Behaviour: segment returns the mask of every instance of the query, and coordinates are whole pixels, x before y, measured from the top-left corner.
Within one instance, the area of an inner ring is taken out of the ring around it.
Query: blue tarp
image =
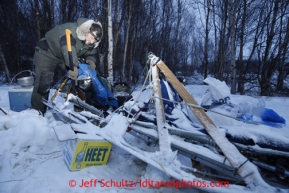
[[[177,93],[169,82],[162,80],[160,81],[162,97],[163,98],[168,100],[163,100],[164,111],[166,115],[166,120],[170,122],[172,122],[176,120],[176,118],[171,118],[170,115],[172,115],[172,112],[175,107],[175,105],[172,101],[181,102],[179,101],[181,100],[179,97]],[[138,118],[138,119],[156,123],[156,117],[154,116],[146,116],[140,115]],[[149,110],[150,101],[148,101],[141,105],[139,108],[141,111],[146,112]],[[138,112],[132,109],[130,113],[134,114]],[[167,101],[170,100],[172,100],[171,101]],[[186,116],[185,113],[184,116]]]
[[[162,98],[167,99],[167,100],[163,100],[164,108],[165,113],[170,114],[171,114],[172,110],[175,108],[175,104],[172,102],[171,101],[175,101],[179,102],[181,100],[178,97],[178,95],[174,89],[171,85],[170,83],[166,82],[168,84],[166,85],[164,80],[161,80],[160,82],[161,88]],[[171,94],[173,98],[170,98],[169,93],[170,91],[170,95]],[[170,101],[166,101],[168,100],[172,100]]]

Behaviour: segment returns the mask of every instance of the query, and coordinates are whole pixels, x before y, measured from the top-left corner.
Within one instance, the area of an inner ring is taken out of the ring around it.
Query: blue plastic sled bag
[[[93,85],[96,98],[96,99],[100,104],[104,105],[108,105],[114,107],[112,108],[116,108],[118,107],[118,103],[113,94],[109,89],[107,85],[108,84],[102,84],[98,78],[97,79],[97,74],[96,70],[91,70],[87,64],[80,64],[79,67],[78,74],[79,78],[81,76],[88,76],[92,78]]]
[[[278,115],[275,111],[271,109],[265,108],[265,109],[261,117],[263,121],[267,121],[271,122],[278,123],[286,124],[286,122],[284,118]]]
[[[107,99],[108,99],[107,103],[108,105],[113,107],[116,108],[118,107],[118,100],[117,102],[116,98],[109,88],[108,85],[108,83],[106,79],[101,77],[101,80],[99,80],[103,83],[102,84],[105,88],[107,92]]]

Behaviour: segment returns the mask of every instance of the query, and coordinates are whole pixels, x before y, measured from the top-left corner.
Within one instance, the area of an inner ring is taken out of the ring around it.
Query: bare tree
[[[238,92],[245,93],[245,85],[250,81],[258,78],[262,95],[267,95],[276,89],[282,90],[284,79],[284,67],[286,63],[288,52],[288,39],[289,35],[288,28],[288,1],[282,0],[270,1],[262,0],[258,1],[252,0],[196,0],[192,3],[182,0],[165,0],[161,1],[145,0],[135,0],[131,2],[123,0],[114,0],[111,6],[107,5],[108,1],[86,0],[81,1],[55,0],[29,0],[20,2],[4,0],[1,3],[1,24],[2,28],[1,39],[2,50],[6,58],[10,72],[14,73],[25,68],[24,62],[32,61],[35,43],[49,30],[56,25],[67,22],[75,22],[78,17],[99,18],[103,25],[104,33],[103,39],[99,48],[99,52],[108,54],[99,55],[99,59],[108,57],[102,64],[106,65],[111,64],[109,77],[124,80],[133,75],[134,62],[145,66],[147,52],[151,51],[162,58],[174,72],[190,73],[185,69],[202,70],[205,78],[211,73],[217,78],[228,81],[231,85],[232,93],[236,92],[236,85],[238,80]],[[201,17],[202,27],[196,27],[199,23],[194,23],[195,14],[192,10],[197,2],[206,13]],[[250,78],[246,74],[255,68],[257,69]],[[277,84],[272,75],[278,71]],[[236,51],[238,51],[237,64],[235,68]],[[107,7],[114,11],[108,15]],[[113,19],[113,26],[109,23],[109,17]],[[113,36],[109,31],[113,27]],[[113,40],[113,49],[109,47]],[[245,49],[249,56],[244,56]],[[238,76],[236,80],[235,69]],[[188,62],[193,65],[189,66]]]
[[[107,62],[108,64],[108,81],[110,85],[111,85],[115,84],[113,82],[113,43],[112,28],[112,24],[111,7],[111,0],[108,0],[108,13],[107,17],[108,21],[108,45],[109,43],[108,50]]]
[[[286,63],[286,57],[288,54],[289,34],[289,18],[287,14],[289,3],[288,1],[281,3],[281,9],[280,24],[279,41],[279,45],[278,52],[274,60],[277,64],[278,75],[277,80],[276,90],[278,91],[282,91],[283,89],[284,83],[284,79],[287,75],[288,74],[284,71],[284,67]],[[284,33],[285,30],[285,35]]]
[[[239,53],[239,54],[237,62],[238,70],[239,70],[238,77],[238,91],[240,94],[244,94],[244,65],[243,60],[244,60],[243,56],[244,52],[244,40],[246,23],[247,13],[247,0],[243,0],[243,4],[242,8],[244,9],[239,10],[242,12],[241,17],[242,18],[241,21],[240,33],[239,37],[240,41],[239,46],[240,44]]]
[[[219,0],[219,4],[220,22],[219,33],[218,31],[219,39],[217,40],[218,48],[216,66],[216,77],[221,80],[224,80],[225,76],[223,75],[228,76],[228,70],[226,67],[226,60],[228,44],[228,38],[227,34],[228,30],[227,26],[228,18],[228,0]]]
[[[130,25],[131,21],[132,13],[132,0],[129,0],[129,11],[127,27],[126,32],[125,42],[124,49],[124,53],[122,67],[121,78],[121,82],[123,82],[125,78],[125,70],[126,64],[127,50],[129,38]]]
[[[0,63],[3,63],[4,66],[5,76],[7,82],[11,82],[10,73],[8,68],[7,65],[5,57],[2,51],[2,47],[0,44]]]
[[[129,62],[129,68],[128,79],[128,83],[131,83],[133,79],[134,81],[135,77],[135,76],[137,76],[137,74],[133,74],[134,65],[132,64],[134,64],[133,61],[133,57],[135,53],[135,34],[133,34],[132,38],[131,36],[131,41],[132,43],[130,47]]]
[[[208,75],[208,71],[209,61],[208,57],[209,47],[209,33],[210,31],[209,26],[209,22],[211,10],[211,0],[204,0],[205,16],[205,37],[204,54],[204,59],[203,64],[204,72],[203,70],[204,75],[204,79],[206,79]]]
[[[179,52],[181,52],[181,50],[179,50],[180,38],[179,39],[180,33],[180,27],[182,18],[183,10],[183,2],[181,0],[177,0],[177,9],[176,26],[174,32],[175,30],[175,36],[174,41],[175,45],[175,49],[173,53],[173,66],[174,66],[178,65],[180,57],[180,56]]]
[[[235,60],[236,56],[235,35],[236,15],[237,9],[237,0],[231,0],[229,3],[229,10],[230,8],[229,15],[229,28],[230,46],[230,70],[231,74],[230,78],[231,88],[231,92],[232,94],[236,94],[236,65]]]
[[[119,9],[119,0],[115,0],[114,5],[114,10],[113,31],[114,42],[113,43],[113,51],[114,51],[113,55],[114,59],[113,59],[117,64],[118,62],[119,53],[117,48],[119,41],[119,35],[125,16],[125,4],[128,2],[124,1],[123,2],[121,7],[121,11]],[[120,11],[121,12],[121,16],[120,13]]]
[[[34,0],[35,17],[35,24],[36,28],[37,40],[39,41],[41,38],[41,30],[39,18],[39,5],[38,0]]]
[[[99,59],[99,65],[97,66],[97,70],[100,75],[104,77],[106,73],[105,72],[105,57],[106,53],[100,53],[100,51],[98,55]]]
[[[271,62],[270,56],[270,52],[272,48],[275,35],[275,30],[277,22],[277,18],[278,14],[279,6],[280,1],[279,0],[272,2],[268,2],[267,6],[264,8],[267,8],[268,14],[264,16],[266,17],[265,20],[264,24],[266,28],[266,34],[264,34],[265,42],[265,49],[263,53],[262,51],[262,56],[260,51],[258,57],[262,60],[259,63],[260,75],[258,79],[260,85],[261,93],[262,96],[266,96],[270,95],[270,85],[271,81],[270,80],[274,72],[275,66],[275,64]],[[260,47],[259,51],[264,50]]]

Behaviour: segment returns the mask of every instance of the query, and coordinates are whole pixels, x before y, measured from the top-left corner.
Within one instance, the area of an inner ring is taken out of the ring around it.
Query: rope
[[[242,163],[239,167],[235,168],[235,171],[234,175],[236,175],[238,171],[245,163],[249,161],[248,159]]]
[[[139,77],[134,87],[129,94],[130,96],[136,88],[140,80],[140,79]],[[140,74],[143,75],[146,68],[146,65],[143,69],[142,73]]]
[[[151,83],[151,80],[150,77],[151,77],[150,75],[151,75],[151,68],[149,69],[146,77],[144,83],[142,84],[142,87],[140,91],[134,101],[133,104],[131,105],[131,108],[129,109],[129,112],[131,112],[131,111],[133,107],[136,104],[136,102],[138,102],[138,100],[142,92],[145,90],[144,88],[148,80],[149,79]],[[139,114],[140,111],[144,110],[144,108],[139,109],[139,111],[133,115],[130,123],[130,125],[137,120],[138,117],[137,116]],[[128,120],[130,113],[128,113],[128,115],[127,115],[127,120]],[[133,98],[128,101],[133,100]],[[150,84],[148,86],[150,86]],[[135,118],[136,116],[137,118]],[[135,118],[135,119],[134,118]]]
[[[126,109],[125,113],[126,111],[128,115],[127,114],[127,119],[128,121],[128,117],[131,115],[133,117],[136,115],[133,115],[130,113],[133,107],[138,100],[142,92],[145,90],[144,87],[148,78],[150,73],[148,72],[145,80],[139,93],[135,100],[133,99],[135,98],[131,98],[130,100],[124,102],[126,102],[134,100],[134,103],[132,104],[130,109],[129,110],[128,112]],[[118,111],[123,108],[123,105],[119,107],[115,110],[112,112],[114,113]],[[136,86],[135,86],[133,90],[135,90]],[[131,96],[131,93],[134,91],[131,91],[130,94]],[[144,70],[143,71],[144,73]]]
[[[147,74],[146,78],[139,93],[137,97],[136,96],[136,100],[134,100],[134,102],[132,106],[134,106],[137,101],[138,103],[138,100],[140,96],[144,89],[146,83],[150,74],[150,70]],[[132,109],[131,107],[130,111]]]
[[[6,116],[7,114],[1,107],[0,109]]]

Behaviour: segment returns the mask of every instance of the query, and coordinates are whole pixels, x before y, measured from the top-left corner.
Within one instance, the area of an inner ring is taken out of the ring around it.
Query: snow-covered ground
[[[100,182],[108,182],[108,186],[111,181],[120,182],[126,180],[136,182],[140,180],[169,180],[165,173],[147,164],[125,151],[115,146],[113,146],[107,165],[101,166],[94,166],[77,171],[70,171],[67,166],[61,151],[61,145],[56,136],[53,127],[65,124],[55,120],[50,112],[47,112],[44,117],[39,115],[37,111],[29,109],[21,112],[10,111],[8,92],[12,85],[4,85],[0,87],[0,107],[8,114],[6,115],[0,110],[0,140],[1,144],[0,153],[0,193],[25,192],[29,193],[40,192],[96,192],[100,191],[109,192],[127,192],[131,191],[142,192],[200,192],[196,189],[179,189],[163,187],[159,188],[147,188],[138,186],[134,187],[109,187]],[[208,113],[214,122],[219,126],[225,127],[236,134],[250,134],[249,127],[254,129],[253,135],[258,136],[258,133],[269,135],[276,134],[276,138],[286,141],[289,141],[289,126],[287,125],[281,128],[274,128],[263,125],[252,125],[211,113]],[[289,118],[288,110],[289,102],[287,97],[260,97],[266,102],[266,108],[273,109],[288,122]],[[187,90],[196,100],[199,104],[207,91],[208,85],[186,85]],[[128,134],[124,134],[126,139],[129,143],[136,143],[144,149],[153,150],[157,148],[154,146],[147,146],[145,142]],[[233,103],[239,104],[245,101],[249,101],[250,97],[246,96],[232,95],[231,99]],[[179,156],[180,161],[184,164],[189,166],[191,164],[189,159],[181,156]],[[142,99],[148,99],[149,92],[144,92],[141,96]],[[89,181],[89,187],[80,187],[83,181]],[[72,182],[77,184],[74,188],[70,186]],[[137,86],[137,91],[141,88]],[[119,129],[115,126],[115,130]]]

